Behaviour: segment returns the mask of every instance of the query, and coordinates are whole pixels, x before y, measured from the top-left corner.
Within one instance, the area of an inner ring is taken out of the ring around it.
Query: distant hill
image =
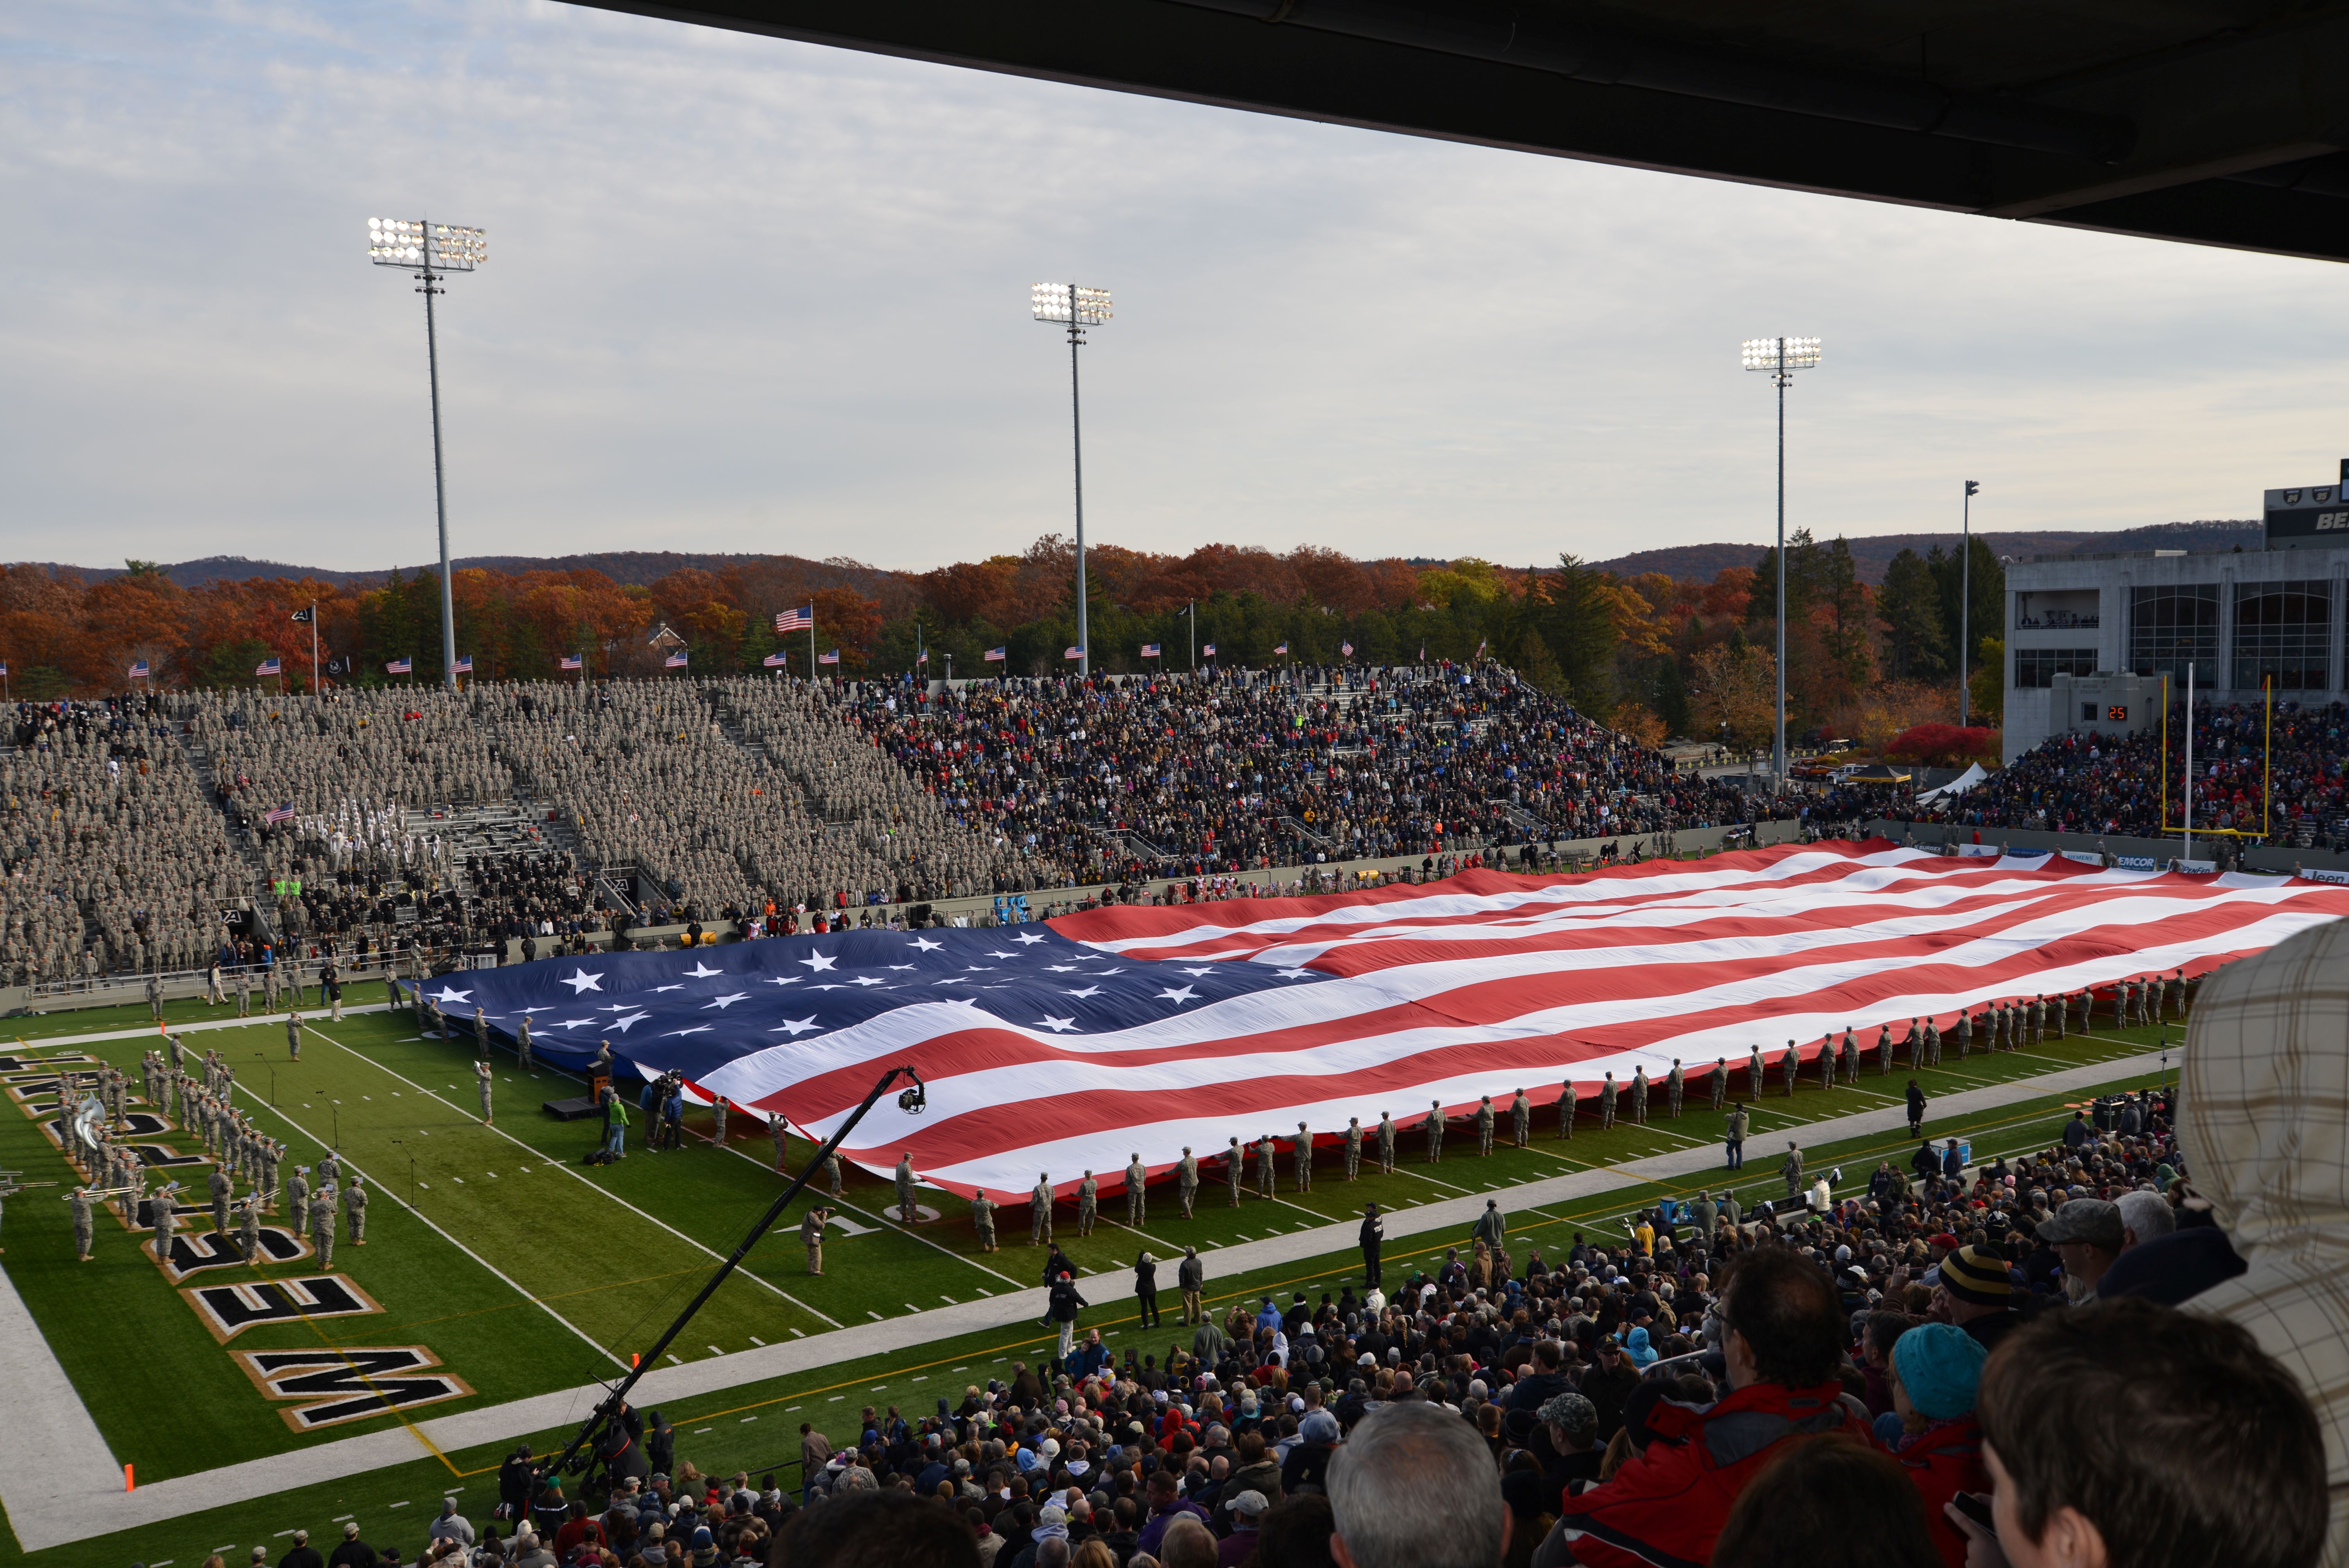
[[[2256,519],[2164,523],[2113,531],[1987,531],[1982,536],[1996,553],[2025,560],[2033,556],[2157,550],[2222,552],[2238,546],[2257,551],[2263,542],[2263,524]],[[1706,543],[1640,552],[1593,565],[1621,577],[1660,572],[1679,581],[1709,581],[1726,567],[1754,565],[1768,547],[1764,544]],[[1946,550],[1956,548],[1960,535],[1953,532],[1876,535],[1847,539],[1861,580],[1879,583],[1892,559],[1906,548],[1925,554],[1937,543]]]
[[[455,569],[481,568],[504,572],[597,570],[623,585],[648,584],[672,572],[690,567],[716,573],[730,565],[780,567],[792,571],[818,586],[853,585],[870,593],[873,582],[900,575],[840,557],[823,561],[779,554],[727,554],[665,552],[617,552],[545,558],[511,555],[460,557],[451,563]],[[241,581],[252,578],[314,579],[344,586],[368,586],[388,580],[391,570],[342,572],[236,556],[213,556],[166,566],[163,574],[181,587],[194,589],[216,581]],[[102,582],[123,574],[124,567],[93,568],[33,562],[51,572],[74,571],[88,582]],[[401,567],[403,574],[411,575],[422,567]]]

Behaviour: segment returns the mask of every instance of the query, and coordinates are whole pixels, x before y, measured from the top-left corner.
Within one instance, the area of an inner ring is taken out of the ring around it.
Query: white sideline
[[[8,1037],[20,1042],[24,1050],[44,1050],[58,1047],[148,1037],[159,1034],[153,1023],[134,1028],[67,1036]],[[170,1033],[180,1034],[243,1027],[282,1026],[286,1016],[281,1013],[173,1023],[167,1021],[165,1027]],[[392,1011],[391,1003],[346,1005],[342,1010],[346,1016]],[[330,1006],[312,1008],[304,1015],[305,1023],[329,1015]]]
[[[10,1465],[0,1468],[0,1505],[27,1553],[206,1511],[226,1502],[295,1490],[425,1457],[428,1451],[406,1428],[395,1428],[122,1491],[121,1471],[12,1285],[0,1290],[0,1368],[26,1436]],[[653,1371],[637,1387],[631,1402],[647,1408],[976,1332],[1032,1324],[1046,1305],[1041,1286]],[[1386,1213],[1389,1257],[1408,1271],[1396,1243],[1432,1231],[1464,1235],[1492,1195],[1512,1212],[1640,1184],[1720,1171],[1720,1148],[1708,1143]],[[422,1438],[446,1452],[511,1440],[581,1420],[605,1388],[594,1384],[416,1422]],[[2155,1071],[2167,1053],[2149,1051],[1940,1097],[1931,1104],[1935,1122]],[[1350,1219],[1204,1253],[1209,1281],[1353,1248],[1359,1222]],[[1897,1103],[1800,1126],[1806,1148],[1906,1128],[1906,1106]],[[1775,1166],[1764,1150],[1737,1183],[1775,1182]],[[1123,1267],[1089,1279],[1125,1280]]]

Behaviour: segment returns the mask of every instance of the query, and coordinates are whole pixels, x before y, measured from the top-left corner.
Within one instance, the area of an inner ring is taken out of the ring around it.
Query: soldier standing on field
[[[530,1019],[525,1014],[521,1019],[517,1027],[516,1037],[521,1067],[527,1074],[533,1070],[533,1048],[530,1032]]]
[[[1479,1108],[1474,1115],[1474,1122],[1478,1137],[1480,1157],[1490,1158],[1495,1119],[1490,1094],[1481,1096]]]
[[[1257,1188],[1259,1196],[1269,1198],[1275,1194],[1277,1172],[1277,1143],[1272,1134],[1267,1133],[1261,1139],[1257,1148]]]
[[[1391,1174],[1394,1172],[1397,1134],[1390,1113],[1382,1110],[1378,1130],[1379,1159],[1381,1174]]]
[[[1644,1064],[1636,1065],[1630,1087],[1631,1119],[1634,1125],[1645,1126],[1648,1115],[1649,1085],[1644,1070]]]
[[[177,1183],[170,1183],[157,1192],[150,1205],[150,1221],[157,1261],[168,1270],[171,1265],[171,1239],[176,1224],[175,1204]]]
[[[995,1215],[998,1205],[981,1190],[975,1189],[971,1200],[972,1221],[981,1253],[992,1253],[998,1250],[995,1222]]]
[[[1177,1168],[1178,1200],[1185,1221],[1193,1218],[1195,1200],[1199,1186],[1198,1162],[1189,1146],[1184,1146],[1183,1156]]]
[[[229,1175],[216,1166],[209,1174],[208,1185],[213,1214],[213,1230],[215,1233],[224,1233],[229,1229],[227,1214],[229,1202],[233,1192],[233,1182]]]
[[[1599,1092],[1599,1128],[1602,1132],[1611,1130],[1616,1119],[1619,1091],[1611,1069],[1606,1073]]]
[[[1748,1068],[1751,1091],[1750,1097],[1758,1100],[1765,1091],[1766,1087],[1764,1064],[1761,1049],[1757,1044],[1750,1047]]]
[[[311,1239],[319,1266],[328,1272],[334,1271],[332,1257],[335,1242],[335,1200],[332,1187],[323,1186],[309,1199],[307,1216]]]
[[[1715,1071],[1712,1076],[1711,1088],[1712,1109],[1717,1113],[1723,1110],[1726,1102],[1726,1070],[1725,1057],[1717,1057]]]
[[[1229,1139],[1226,1159],[1230,1207],[1240,1206],[1246,1157],[1236,1136]]]
[[[1363,1140],[1363,1133],[1358,1116],[1350,1117],[1344,1139],[1345,1180],[1349,1181],[1358,1180]]]
[[[491,1064],[485,1059],[475,1061],[474,1068],[477,1076],[481,1118],[484,1126],[492,1125],[492,1091],[493,1082]]]
[[[1076,1191],[1078,1235],[1082,1238],[1090,1235],[1097,1220],[1098,1211],[1098,1185],[1091,1170],[1087,1169],[1082,1171]]]
[[[1790,1038],[1786,1043],[1786,1049],[1783,1056],[1781,1065],[1783,1070],[1784,1092],[1790,1099],[1795,1091],[1795,1083],[1800,1063],[1799,1053],[1795,1041]]]
[[[714,1094],[711,1106],[713,1120],[713,1140],[719,1147],[723,1148],[727,1134],[728,1101],[724,1094]]]
[[[366,1245],[365,1230],[368,1196],[360,1177],[355,1172],[343,1195],[343,1202],[347,1239],[352,1245]]]
[[[785,1118],[778,1111],[769,1117],[769,1128],[775,1152],[775,1171],[780,1175],[787,1175],[787,1149],[788,1125]]]
[[[1954,1032],[1958,1059],[1962,1063],[1969,1058],[1972,1043],[1973,1028],[1972,1019],[1970,1008],[1961,1007],[1959,1019]]]
[[[1296,1171],[1297,1191],[1301,1193],[1311,1191],[1313,1140],[1306,1122],[1300,1121],[1298,1126],[1298,1133],[1293,1150]]]
[[[288,1216],[298,1233],[306,1219],[309,1189],[305,1168],[295,1167],[286,1181],[286,1201]]]
[[[1431,1112],[1425,1122],[1429,1164],[1441,1162],[1444,1127],[1446,1119],[1440,1100],[1431,1101]]]
[[[823,1161],[823,1170],[829,1184],[829,1194],[835,1200],[843,1198],[843,1166],[838,1155],[835,1151],[826,1155]]]
[[[1040,1180],[1030,1195],[1031,1246],[1045,1245],[1050,1240],[1053,1195],[1048,1174],[1040,1174]]]
[[[238,1238],[240,1253],[247,1266],[261,1266],[260,1226],[261,1193],[252,1193],[240,1206],[241,1219]]]
[[[1130,1161],[1125,1171],[1125,1193],[1127,1203],[1129,1226],[1140,1229],[1146,1218],[1146,1190],[1147,1171],[1136,1151],[1130,1154]]]
[[[893,1178],[900,1222],[910,1225],[917,1223],[919,1219],[915,1202],[916,1179],[909,1151],[903,1151],[899,1161],[893,1173]]]
[[[71,1207],[71,1220],[78,1259],[83,1262],[92,1261],[94,1236],[94,1208],[88,1186],[78,1187],[67,1200]]]
[[[800,1225],[801,1239],[806,1250],[806,1273],[812,1275],[822,1275],[823,1228],[828,1217],[828,1211],[821,1207],[812,1207],[803,1216]]]
[[[1684,1104],[1685,1078],[1681,1058],[1675,1057],[1667,1078],[1668,1115],[1676,1120],[1682,1117]]]
[[[2066,1037],[2068,1026],[2071,997],[2068,993],[2058,992],[2054,1013],[2054,1037],[2060,1042]]]
[[[1529,1145],[1531,1114],[1529,1101],[1522,1086],[1516,1090],[1511,1105],[1513,1133],[1516,1145],[1522,1150]]]
[[[285,1150],[283,1145],[273,1139],[264,1139],[260,1150],[260,1173],[257,1184],[264,1204],[274,1212],[276,1202],[278,1167]]]

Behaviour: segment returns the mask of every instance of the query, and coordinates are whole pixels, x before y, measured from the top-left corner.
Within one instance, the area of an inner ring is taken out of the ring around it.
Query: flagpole
[[[313,684],[311,693],[315,699],[318,695],[318,641],[316,612],[316,603],[315,597],[311,603],[311,624],[313,627]]]

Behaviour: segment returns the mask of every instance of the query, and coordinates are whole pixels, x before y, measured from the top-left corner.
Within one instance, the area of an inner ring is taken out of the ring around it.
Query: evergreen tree
[[[1932,568],[1911,549],[1903,549],[1889,564],[1878,595],[1878,614],[1886,628],[1889,675],[1895,680],[1935,681],[1949,675],[1951,640],[1943,628],[1942,608]]]

